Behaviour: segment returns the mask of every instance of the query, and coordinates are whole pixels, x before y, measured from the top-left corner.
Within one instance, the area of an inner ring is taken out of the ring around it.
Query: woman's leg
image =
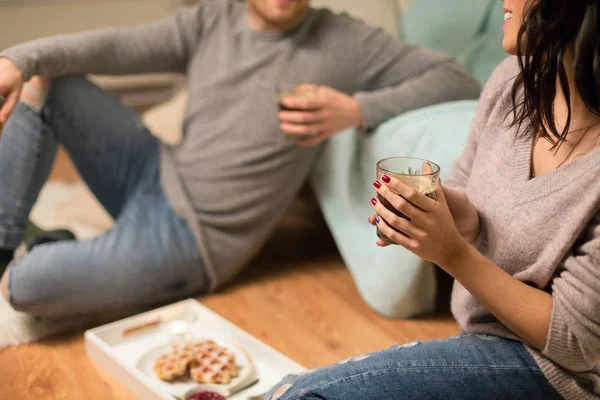
[[[143,176],[138,187],[116,221],[115,227],[104,235],[87,242],[63,242],[37,246],[29,253],[11,264],[9,280],[10,301],[14,308],[37,316],[56,317],[78,316],[116,311],[131,312],[144,308],[200,294],[207,290],[208,282],[192,232],[183,220],[175,214],[163,193],[158,176],[158,154],[155,152],[155,166]]]
[[[347,360],[326,368],[318,369],[301,376],[290,376],[274,388],[265,398],[271,400],[344,400],[353,399],[368,400],[433,399],[474,400],[478,399],[485,400],[501,399],[552,400],[561,398],[546,380],[537,364],[519,342],[502,339],[494,336],[472,335],[462,335],[454,338],[396,346],[383,351]]]

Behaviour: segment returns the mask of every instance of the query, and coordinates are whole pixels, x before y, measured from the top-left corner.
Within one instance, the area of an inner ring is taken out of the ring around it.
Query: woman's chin
[[[517,55],[517,49],[516,42],[505,38],[503,41],[502,46],[505,52],[511,55]]]

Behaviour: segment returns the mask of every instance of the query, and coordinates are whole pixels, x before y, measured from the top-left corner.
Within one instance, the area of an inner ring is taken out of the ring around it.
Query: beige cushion
[[[326,7],[338,12],[346,12],[355,17],[362,19],[372,25],[380,27],[392,35],[397,36],[397,24],[396,11],[399,4],[394,0],[354,0],[350,1],[346,0],[312,0],[311,5],[315,7]],[[404,2],[407,0],[399,0]]]
[[[183,118],[188,98],[187,90],[181,89],[176,95],[166,102],[154,107],[143,114],[142,119],[151,132],[163,142],[170,145],[176,144],[181,140],[183,123]]]

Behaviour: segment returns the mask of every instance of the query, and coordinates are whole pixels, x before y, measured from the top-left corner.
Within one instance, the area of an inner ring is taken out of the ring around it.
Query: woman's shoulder
[[[511,111],[513,109],[512,90],[515,79],[519,75],[520,71],[517,57],[511,56],[500,63],[496,68],[488,80],[480,97],[478,106],[471,125],[472,132],[481,149],[484,142],[493,147],[497,146],[496,141],[508,136],[506,135],[499,135],[499,131],[514,131],[509,124]]]
[[[512,90],[514,82],[520,73],[520,71],[517,57],[511,56],[506,59],[499,64],[494,71],[487,82],[480,97],[478,114],[488,121],[491,116],[496,114],[504,118],[512,107]]]
[[[488,96],[492,94],[496,97],[500,94],[510,92],[515,80],[520,75],[520,70],[517,56],[510,56],[501,62],[494,70],[485,86],[482,98],[487,94]]]

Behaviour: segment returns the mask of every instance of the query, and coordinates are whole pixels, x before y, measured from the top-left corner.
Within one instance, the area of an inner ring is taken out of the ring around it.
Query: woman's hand
[[[381,180],[374,183],[378,193],[382,196],[397,210],[410,219],[400,217],[382,205],[376,198],[372,199],[371,203],[378,216],[371,216],[370,222],[375,224],[384,235],[423,259],[430,261],[443,268],[461,255],[467,249],[468,245],[457,229],[445,197],[443,186],[438,182],[436,193],[437,201],[431,199],[405,184],[385,175]],[[379,240],[378,245],[384,245],[383,241]]]
[[[468,243],[473,243],[479,235],[480,229],[480,223],[478,211],[473,203],[469,199],[466,194],[446,187],[444,187],[443,190],[445,198],[457,228],[459,232]]]
[[[282,131],[290,135],[315,135],[312,138],[295,142],[300,146],[311,146],[321,143],[336,133],[348,128],[359,127],[362,123],[362,116],[359,103],[354,97],[325,86],[314,86],[315,95],[310,97],[289,97],[282,100],[283,105],[294,111],[280,111],[279,116]],[[311,85],[302,85],[307,87]]]
[[[3,106],[0,103],[0,124],[5,124],[12,113],[19,99],[24,83],[21,72],[13,62],[7,58],[0,58],[0,95],[6,97],[6,101]]]

